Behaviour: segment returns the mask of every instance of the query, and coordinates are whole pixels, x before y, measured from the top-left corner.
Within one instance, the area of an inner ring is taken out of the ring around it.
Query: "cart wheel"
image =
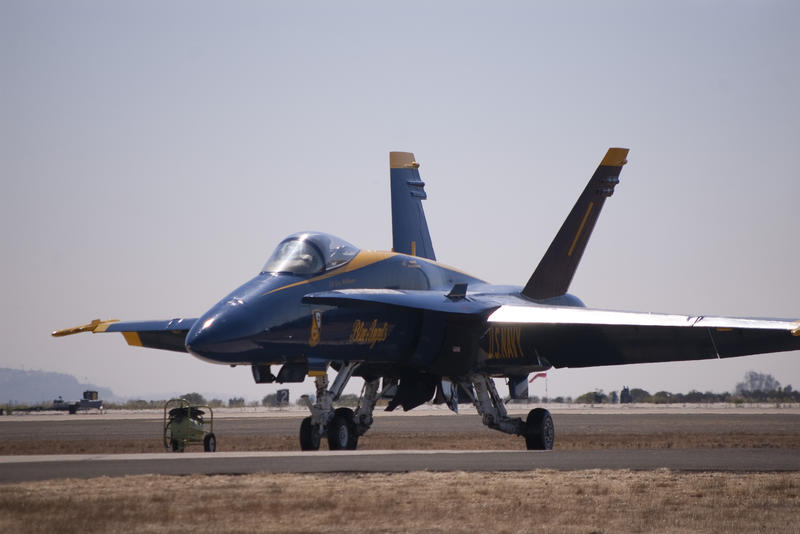
[[[163,439],[163,443],[164,449],[168,451],[171,449],[173,441],[172,438],[172,433],[170,425],[171,425],[171,421],[165,425]]]
[[[209,433],[205,435],[203,443],[204,443],[204,452],[216,452],[216,439],[214,433]]]
[[[171,444],[171,448],[173,452],[183,452],[184,450],[183,444],[178,440],[174,439],[173,438],[170,442]]]

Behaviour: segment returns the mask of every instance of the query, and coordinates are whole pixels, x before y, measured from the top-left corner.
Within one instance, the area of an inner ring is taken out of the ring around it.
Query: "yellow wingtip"
[[[619,167],[624,166],[627,162],[627,156],[630,149],[624,148],[609,148],[606,155],[601,162],[600,165],[605,166],[610,166]]]
[[[90,332],[94,333],[105,332],[110,325],[110,324],[120,321],[117,319],[107,320],[95,319],[89,323],[75,327],[52,331],[51,336],[56,337],[60,337],[86,332]]]

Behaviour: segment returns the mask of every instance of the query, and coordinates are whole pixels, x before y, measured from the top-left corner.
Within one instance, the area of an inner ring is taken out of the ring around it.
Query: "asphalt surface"
[[[785,433],[800,434],[800,414],[780,413],[747,414],[729,413],[638,413],[610,414],[601,412],[592,414],[553,413],[556,434],[627,434],[702,433],[718,434],[740,431],[755,433]],[[161,437],[163,423],[161,418],[138,419],[122,419],[109,415],[103,416],[66,415],[57,418],[39,419],[30,416],[18,421],[15,417],[0,417],[0,440],[58,439],[63,440],[112,439],[131,439],[152,436]],[[376,417],[370,433],[490,433],[495,433],[483,425],[479,416],[470,414],[446,414],[440,415],[383,415]],[[214,423],[214,431],[221,439],[225,436],[262,436],[297,435],[304,411],[296,415],[261,417],[217,417]]]
[[[32,481],[59,478],[84,478],[146,474],[186,475],[195,473],[204,474],[380,472],[433,471],[488,471],[546,469],[568,470],[589,469],[622,469],[645,470],[661,468],[690,471],[800,471],[800,455],[796,449],[774,449],[717,448],[713,449],[624,449],[544,451],[380,451],[209,453],[167,453],[141,454],[0,456],[0,482]],[[800,434],[800,415],[796,413],[741,414],[725,412],[708,414],[688,413],[554,414],[557,434],[600,434],[721,433],[739,432]],[[161,420],[157,418],[120,419],[112,416],[47,418],[26,417],[17,419],[11,417],[0,418],[0,440],[53,440],[130,439],[161,435]],[[405,415],[377,417],[371,433],[407,433],[412,432],[471,433],[494,432],[483,426],[476,415]],[[214,422],[217,436],[254,435],[297,435],[301,414],[288,416],[250,417],[221,417]]]
[[[349,451],[301,453],[297,452],[147,454],[119,455],[15,456],[0,457],[0,483],[44,480],[58,478],[85,478],[149,474],[175,475],[208,474],[384,472],[433,471],[524,471],[536,469],[574,470],[591,469],[617,469],[650,470],[660,468],[685,471],[719,471],[742,472],[800,471],[800,457],[795,450],[770,449],[617,450],[552,451]]]

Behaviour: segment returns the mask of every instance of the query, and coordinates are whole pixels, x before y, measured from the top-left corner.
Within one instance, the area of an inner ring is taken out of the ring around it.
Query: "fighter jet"
[[[506,378],[512,399],[527,398],[527,375],[552,368],[585,367],[731,357],[800,349],[800,321],[792,320],[673,315],[591,309],[567,292],[604,204],[612,196],[629,151],[623,148],[609,149],[525,286],[498,286],[437,262],[422,205],[427,194],[413,153],[390,152],[390,172],[393,251],[362,250],[344,240],[320,231],[294,233],[281,241],[256,276],[233,290],[199,318],[130,322],[97,319],[88,324],[51,333],[56,337],[83,332],[121,332],[129,345],[185,352],[212,363],[251,366],[255,383],[301,382],[313,376],[317,392],[313,401],[305,397],[311,415],[302,420],[299,433],[301,450],[317,450],[325,437],[331,450],[356,449],[359,438],[372,426],[374,409],[379,398],[390,399],[387,408],[410,410],[435,398],[457,412],[459,400],[472,402],[488,427],[523,437],[528,449],[552,449],[556,437],[551,413],[540,407],[530,411],[526,419],[510,417],[492,379]],[[356,410],[333,407],[350,378],[363,377],[364,385]],[[328,368],[337,372],[330,384]]]

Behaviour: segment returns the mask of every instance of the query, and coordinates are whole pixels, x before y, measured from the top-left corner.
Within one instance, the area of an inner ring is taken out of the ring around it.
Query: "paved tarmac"
[[[656,434],[672,432],[721,434],[736,431],[746,431],[752,433],[775,433],[800,434],[800,414],[774,410],[768,413],[750,414],[727,411],[720,413],[684,413],[672,411],[661,413],[558,413],[553,414],[557,434]],[[0,440],[58,439],[62,440],[129,439],[148,437],[161,438],[163,422],[161,418],[135,419],[119,418],[111,414],[99,416],[65,415],[58,417],[0,417]],[[479,416],[472,414],[417,414],[378,415],[369,433],[495,433],[483,425]],[[226,436],[262,436],[297,435],[302,417],[306,416],[305,411],[294,415],[258,417],[217,417],[214,423],[214,431],[222,440]]]
[[[644,470],[662,468],[691,471],[800,471],[800,456],[797,449],[761,448],[717,448],[713,449],[631,449],[523,451],[364,451],[183,453],[0,456],[0,483],[77,477],[82,478],[144,474],[185,475],[195,473],[203,474],[380,472],[433,471],[480,471],[548,469],[566,470],[589,469],[625,469]],[[734,432],[800,434],[800,413],[775,410],[765,413],[678,413],[671,411],[660,413],[554,413],[557,434],[637,434],[696,433],[722,434]],[[163,424],[159,418],[121,418],[112,416],[65,416],[61,417],[0,417],[0,440],[79,440],[160,438]],[[370,433],[491,433],[476,415],[407,414],[378,416]],[[297,435],[301,413],[283,416],[243,417],[221,417],[214,422],[217,436]]]
[[[561,451],[346,451],[294,452],[149,454],[119,455],[11,456],[0,457],[0,483],[7,483],[64,478],[85,478],[149,474],[176,475],[201,474],[310,473],[441,471],[524,471],[536,469],[574,470],[591,469],[618,469],[649,470],[661,468],[683,471],[765,472],[770,471],[800,471],[800,457],[794,449],[692,449],[628,450],[613,449],[609,450]]]

